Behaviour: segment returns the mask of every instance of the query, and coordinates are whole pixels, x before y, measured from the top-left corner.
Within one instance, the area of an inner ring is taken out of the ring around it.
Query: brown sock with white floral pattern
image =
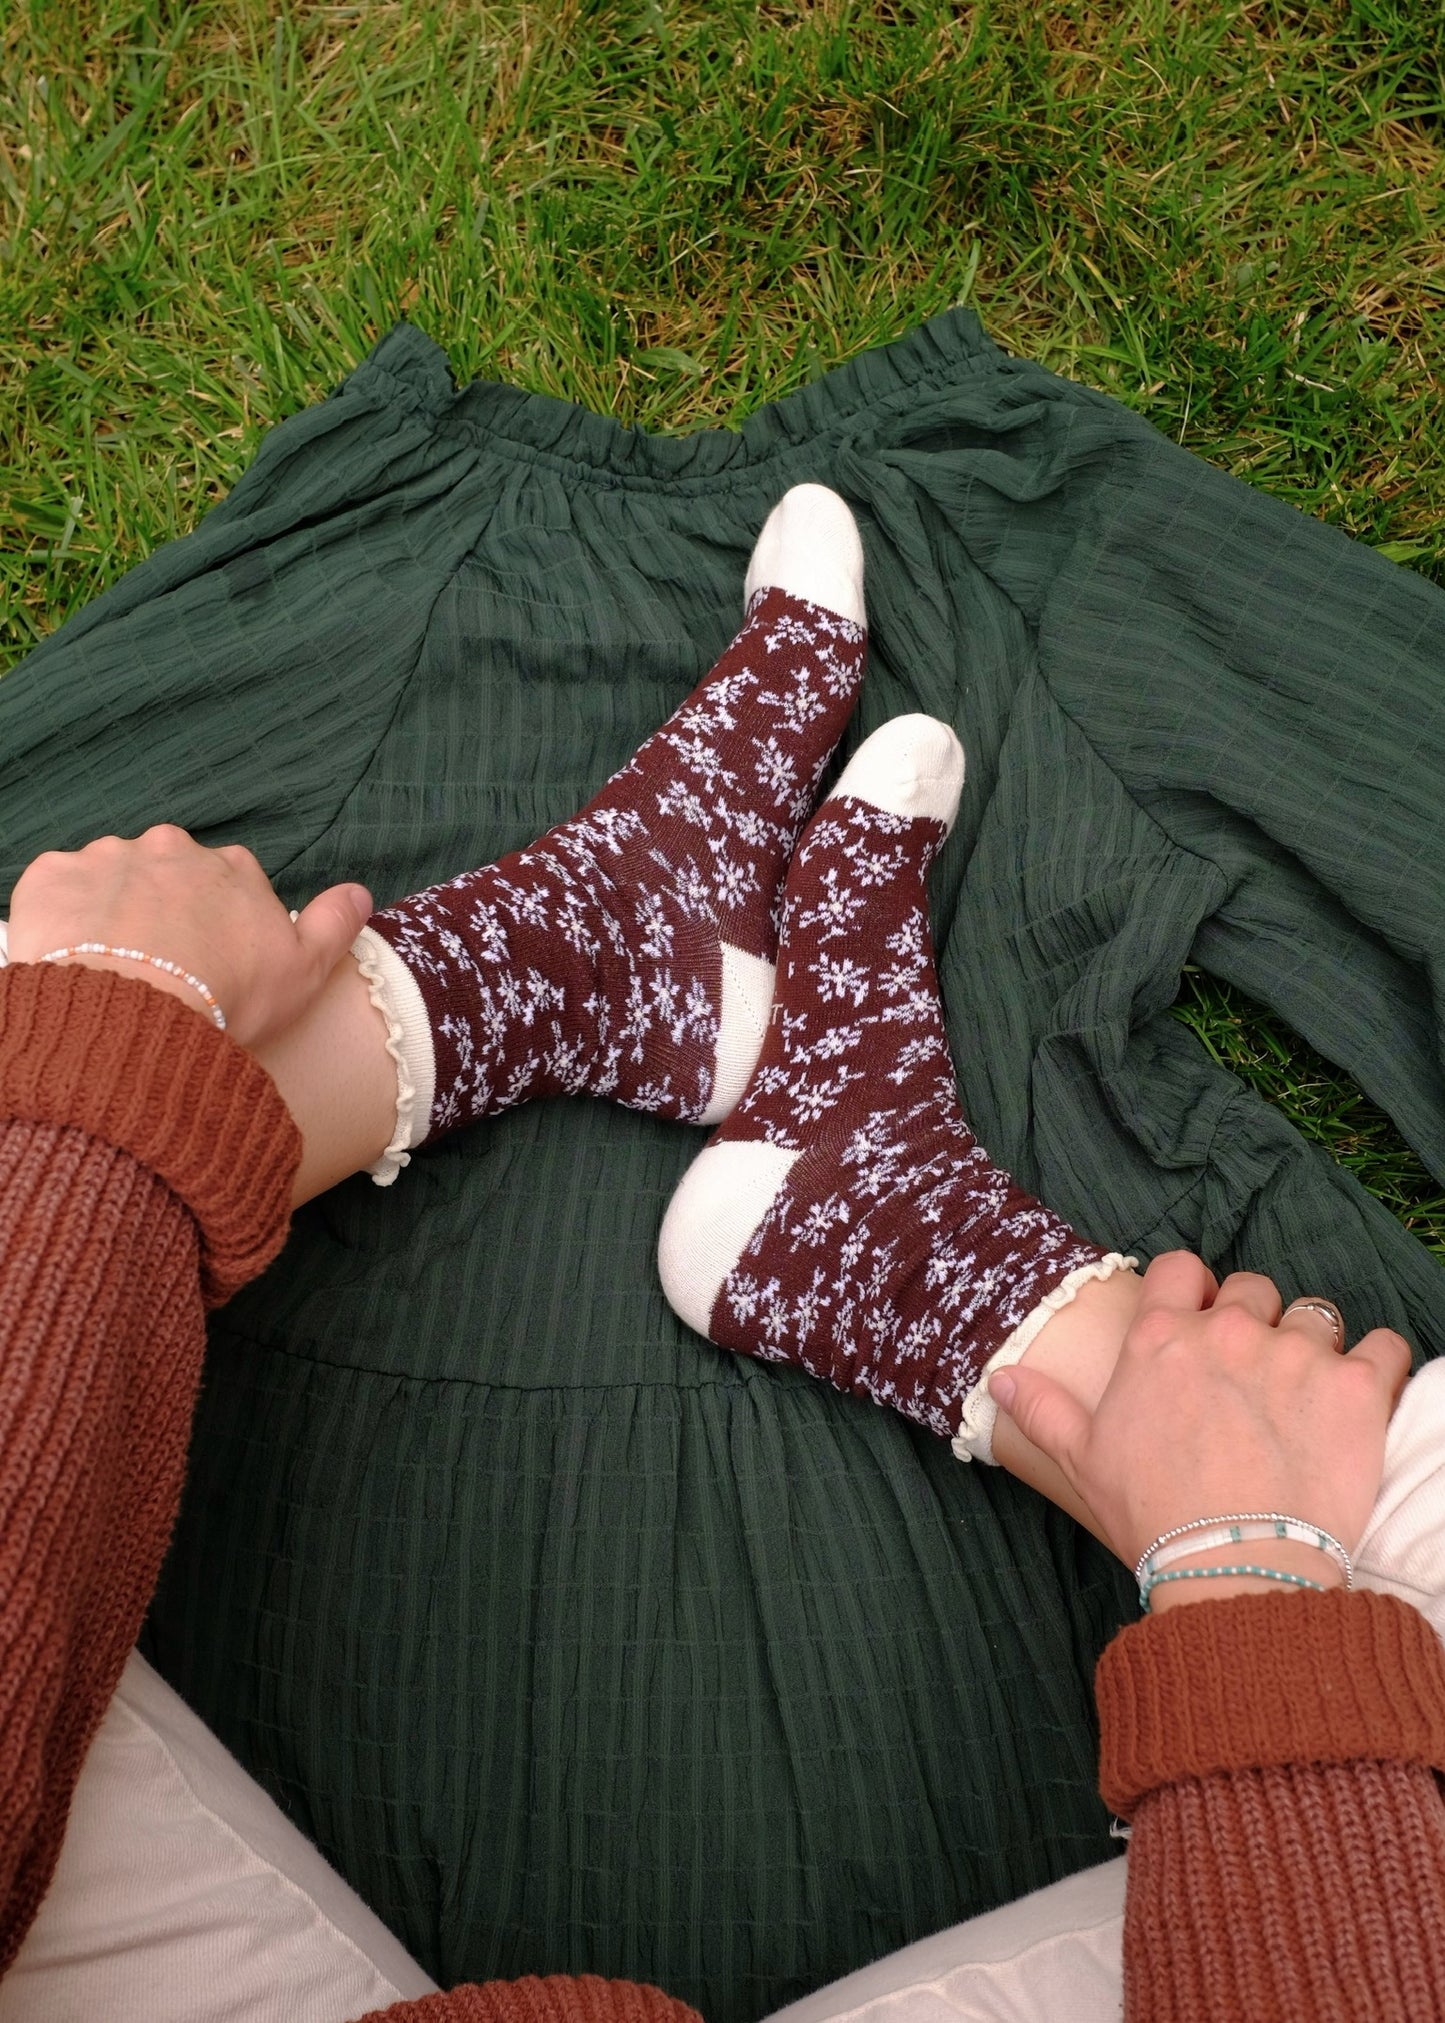
[[[665,1219],[658,1253],[664,1288],[680,1316],[720,1346],[770,1360],[795,1363],[841,1389],[883,1402],[943,1436],[959,1435],[964,1405],[993,1355],[1021,1345],[1076,1286],[1126,1262],[1088,1243],[997,1168],[973,1136],[960,1110],[938,991],[926,904],[927,870],[953,819],[963,776],[963,754],[953,733],[933,718],[894,718],[862,746],[804,833],[787,879],[773,1017],[759,1063],[739,1103],[685,1176]]]
[[[374,914],[354,951],[385,1015],[400,1075],[402,1128],[388,1158],[430,1136],[545,1094],[585,1092],[679,1119],[713,1123],[731,1109],[755,1062],[770,1011],[782,880],[821,773],[852,711],[863,667],[862,551],[851,515],[836,495],[812,485],[790,491],[767,522],[750,566],[745,627],[689,699],[580,813],[526,848]]]

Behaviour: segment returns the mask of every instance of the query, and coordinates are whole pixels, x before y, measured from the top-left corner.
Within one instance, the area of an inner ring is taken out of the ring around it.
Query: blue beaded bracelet
[[[1140,1585],[1139,1594],[1141,1609],[1149,1613],[1151,1594],[1156,1587],[1173,1581],[1215,1578],[1229,1576],[1250,1576],[1317,1592],[1325,1592],[1323,1584],[1298,1574],[1254,1565],[1227,1565],[1212,1567],[1183,1569],[1153,1574]]]

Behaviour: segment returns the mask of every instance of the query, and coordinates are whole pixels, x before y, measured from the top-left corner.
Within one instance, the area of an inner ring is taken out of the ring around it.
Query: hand
[[[1053,1461],[1089,1512],[1098,1533],[1130,1568],[1159,1533],[1195,1518],[1274,1509],[1318,1523],[1354,1551],[1379,1488],[1388,1420],[1409,1373],[1409,1351],[1401,1336],[1375,1329],[1345,1356],[1335,1353],[1329,1321],[1305,1309],[1280,1319],[1280,1296],[1269,1279],[1241,1272],[1219,1284],[1198,1258],[1177,1251],[1157,1258],[1144,1275],[1137,1312],[1125,1333],[1116,1366],[1092,1415],[1053,1378],[1024,1364],[994,1374],[989,1389],[1023,1434]],[[1321,1579],[1332,1562],[1310,1547],[1284,1547],[1271,1541],[1210,1554],[1217,1565],[1246,1559]],[[1169,1583],[1155,1591],[1153,1607],[1222,1596],[1241,1583],[1217,1580]]]
[[[315,997],[373,909],[370,894],[359,885],[338,885],[321,892],[292,923],[252,852],[236,844],[208,850],[175,825],[159,825],[132,841],[106,836],[75,853],[47,852],[28,866],[13,890],[8,951],[12,962],[34,961],[52,949],[92,940],[161,956],[204,980],[226,1015],[228,1033],[252,1049],[291,1025]],[[90,955],[72,959],[137,977],[209,1016],[205,1003],[191,986],[146,964]]]

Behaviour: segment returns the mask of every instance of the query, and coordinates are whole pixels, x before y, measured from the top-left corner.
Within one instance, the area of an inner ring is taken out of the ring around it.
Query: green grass
[[[461,375],[487,374],[569,398],[656,430],[724,423],[949,304],[969,298],[1001,341],[1118,396],[1190,448],[1445,583],[1445,11],[1433,0],[1133,0],[959,5],[719,0],[504,0],[278,5],[275,0],[12,0],[0,31],[0,576],[0,665],[5,665],[160,541],[185,531],[246,465],[264,428],[329,390],[403,312],[440,339]],[[1189,979],[1180,1015],[1445,1252],[1445,1211],[1434,1183],[1350,1089],[1266,1018],[1202,979]]]

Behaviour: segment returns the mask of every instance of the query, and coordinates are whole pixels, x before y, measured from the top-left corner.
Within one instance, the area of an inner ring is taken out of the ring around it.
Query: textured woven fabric
[[[967,1117],[995,1158],[1091,1239],[1147,1256],[1179,1242],[1338,1299],[1354,1329],[1388,1320],[1432,1354],[1445,1344],[1445,1278],[1417,1243],[1164,1014],[1188,959],[1238,981],[1354,1074],[1445,1177],[1437,978],[1445,940],[1445,600],[1426,583],[1184,455],[1119,406],[1000,352],[962,312],[849,365],[730,432],[663,440],[504,386],[454,390],[438,350],[412,329],[394,333],[333,399],[275,429],[232,497],[86,610],[0,683],[0,897],[36,851],[167,818],[256,848],[291,904],[335,876],[367,879],[381,904],[520,845],[579,808],[684,697],[738,628],[745,559],[772,502],[800,479],[833,484],[857,510],[868,555],[870,665],[850,742],[904,708],[944,716],[968,746],[969,787],[933,880],[939,968]],[[1104,1555],[996,1471],[960,1468],[936,1437],[802,1376],[713,1351],[673,1321],[654,1278],[656,1228],[700,1134],[578,1097],[530,1105],[426,1149],[393,1190],[356,1181],[302,1212],[280,1263],[217,1318],[181,1524],[150,1628],[148,1652],[441,1982],[592,1968],[657,1983],[729,2023],[1113,1850],[1095,1784],[1091,1665],[1132,1598]]]

